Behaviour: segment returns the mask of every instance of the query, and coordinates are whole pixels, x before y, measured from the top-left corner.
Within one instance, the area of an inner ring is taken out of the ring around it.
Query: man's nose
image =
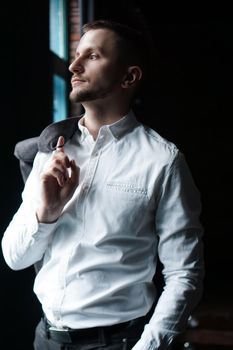
[[[84,70],[83,66],[78,58],[77,58],[70,64],[69,69],[69,71],[73,73],[82,73]]]

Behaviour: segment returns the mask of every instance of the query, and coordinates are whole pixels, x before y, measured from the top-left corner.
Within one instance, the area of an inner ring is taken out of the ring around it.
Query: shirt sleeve
[[[132,350],[158,350],[167,349],[176,336],[182,333],[185,329],[187,324],[188,318],[202,297],[203,288],[204,266],[202,237],[203,233],[203,228],[199,218],[201,211],[201,204],[199,191],[196,187],[184,157],[179,151],[171,165],[161,185],[161,194],[155,218],[156,227],[156,231],[159,237],[158,252],[159,257],[163,266],[164,288],[157,303],[153,314],[149,322],[145,327],[141,338]]]
[[[46,157],[48,157],[46,154],[38,153],[35,158],[32,170],[26,182],[22,195],[22,201],[19,208],[13,217],[6,230],[4,233],[2,240],[2,249],[4,258],[9,267],[15,270],[23,269],[32,265],[41,259],[51,239],[53,230],[56,226],[56,223],[47,224],[43,223],[38,223],[36,216],[36,211],[40,198],[40,191],[38,178]]]

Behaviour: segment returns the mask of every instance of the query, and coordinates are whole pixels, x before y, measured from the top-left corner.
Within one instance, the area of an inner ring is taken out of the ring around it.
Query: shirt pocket
[[[141,187],[134,184],[125,183],[121,182],[107,182],[106,187],[107,185],[107,191],[109,191],[110,195],[115,196],[124,200],[129,201],[133,201],[137,198],[142,200],[146,199],[148,195],[148,191],[147,188]]]
[[[114,221],[119,225],[130,231],[135,230],[143,220],[145,217],[145,213],[148,206],[149,201],[148,196],[148,189],[139,185],[121,182],[115,182],[111,181],[106,183],[106,189],[109,206],[114,217]]]

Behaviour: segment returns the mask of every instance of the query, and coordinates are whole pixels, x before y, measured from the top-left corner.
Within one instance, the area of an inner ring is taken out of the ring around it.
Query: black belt
[[[131,321],[129,321],[110,326],[95,327],[91,328],[83,329],[69,329],[71,328],[63,329],[58,329],[50,325],[48,321],[45,319],[47,334],[48,339],[50,339],[56,342],[64,344],[80,343],[84,342],[88,340],[94,342],[98,342],[99,339],[103,338],[104,335],[110,336],[121,331],[125,330]]]

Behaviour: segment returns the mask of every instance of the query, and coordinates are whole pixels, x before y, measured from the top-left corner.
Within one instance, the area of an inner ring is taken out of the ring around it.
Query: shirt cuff
[[[36,240],[37,240],[41,238],[45,238],[51,234],[57,224],[57,221],[52,223],[40,223],[38,222],[36,214],[34,212],[34,214],[31,221],[30,220],[30,224],[32,235],[32,237]]]
[[[151,333],[149,332],[147,328],[146,328],[142,334],[141,338],[139,340],[132,349],[133,350],[154,350],[159,348],[157,347],[155,347],[154,340]]]
[[[152,331],[149,324],[147,324],[144,330],[140,339],[139,340],[132,349],[133,350],[166,350],[173,340],[176,333],[171,333],[166,330],[161,330],[161,329],[156,332],[152,332]]]

